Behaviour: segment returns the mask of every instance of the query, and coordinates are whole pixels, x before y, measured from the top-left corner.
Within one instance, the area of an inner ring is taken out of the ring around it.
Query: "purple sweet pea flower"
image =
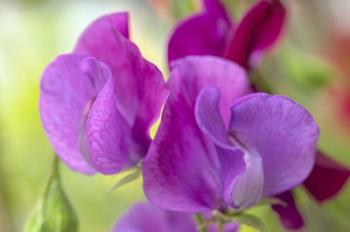
[[[272,47],[279,39],[285,25],[286,11],[282,4],[277,0],[272,1],[266,0],[262,0],[256,3],[246,14],[238,24],[234,26],[226,13],[223,5],[218,0],[214,1],[204,1],[205,11],[186,19],[179,24],[173,32],[168,44],[168,57],[169,63],[174,60],[180,58],[190,55],[212,55],[224,57],[241,65],[248,70],[252,63],[256,64],[263,52]]]
[[[213,37],[218,39],[214,40],[221,45],[223,40],[226,41],[224,48],[217,46],[215,52],[213,52],[213,46],[200,43],[199,34],[196,33],[199,26],[192,24],[192,18],[187,19],[180,23],[174,31],[169,41],[168,48],[169,61],[190,55],[198,54],[222,56],[241,65],[247,70],[251,69],[260,59],[264,52],[274,46],[281,36],[286,22],[286,10],[279,0],[261,0],[256,3],[245,15],[239,23],[235,26],[231,23],[231,29],[223,37],[216,37],[214,33],[203,37]],[[326,156],[318,153],[315,165],[309,177],[304,184],[306,188],[317,201],[326,201],[339,192],[345,184],[350,172],[348,168],[342,166]],[[303,225],[303,219],[298,211],[291,193],[287,193],[288,197],[275,196],[286,202],[287,206],[273,207],[280,216],[284,225],[291,229],[300,229]],[[189,44],[201,44],[201,52],[189,49]],[[213,21],[220,18],[220,15],[211,15]],[[205,27],[205,21],[201,27]],[[171,54],[177,54],[176,58]],[[216,30],[211,28],[210,31]],[[219,3],[219,1],[214,2]]]
[[[205,212],[215,209],[224,210],[228,208],[243,209],[252,206],[265,197],[270,197],[284,192],[303,182],[313,168],[319,131],[318,127],[308,112],[302,107],[286,97],[263,94],[252,94],[242,97],[248,92],[249,86],[245,71],[237,65],[222,58],[209,57],[188,57],[174,62],[168,83],[170,92],[164,110],[160,126],[143,164],[144,190],[149,201],[155,205],[167,209],[188,212]]]
[[[143,58],[139,50],[128,38],[128,13],[117,13],[100,17],[88,27],[81,36],[73,53],[59,56],[46,68],[41,81],[40,112],[43,125],[49,139],[60,158],[73,170],[87,174],[92,174],[97,171],[106,174],[113,174],[137,164],[146,154],[151,141],[149,134],[149,129],[158,116],[167,95],[164,80],[160,71],[152,64]]]
[[[193,219],[191,214],[173,211],[164,210],[156,207],[147,203],[137,203],[124,214],[118,221],[114,227],[111,232],[154,232],[156,227],[156,232],[197,232],[197,225]],[[238,225],[234,223],[229,223],[225,225],[224,232],[234,232],[238,231]],[[209,225],[208,228],[208,232],[216,232],[217,230],[216,225]]]

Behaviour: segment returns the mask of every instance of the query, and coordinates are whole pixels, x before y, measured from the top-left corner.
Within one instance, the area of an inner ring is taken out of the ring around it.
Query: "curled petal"
[[[277,198],[281,200],[283,202],[280,204],[276,204],[272,205],[272,209],[276,212],[277,212],[284,227],[290,230],[295,230],[302,229],[304,225],[304,221],[303,218],[297,208],[293,195],[291,191],[287,191],[287,192],[282,193],[275,196]]]
[[[76,171],[88,174],[94,173],[94,169],[87,163],[81,151],[84,144],[81,140],[84,124],[92,102],[105,83],[111,76],[109,68],[104,64],[92,58],[89,58],[83,55],[78,55],[71,54],[67,55],[61,55],[48,65],[42,77],[40,91],[40,113],[43,125],[49,139],[60,158],[71,168]]]
[[[286,97],[278,96],[273,96],[266,94],[252,94],[240,99],[232,108],[232,113],[230,125],[230,132],[234,141],[242,146],[248,153],[257,154],[261,157],[263,165],[264,181],[263,196],[272,196],[288,190],[304,181],[311,171],[315,162],[316,145],[318,140],[319,130],[317,125],[310,114],[301,106]]]
[[[115,226],[111,232],[154,232],[156,227],[156,232],[197,232],[196,225],[190,214],[164,210],[151,205],[146,203],[137,203],[131,208],[120,218]]]
[[[241,189],[246,187],[242,181],[242,174],[246,177],[247,169],[246,171],[247,166],[244,160],[244,155],[242,150],[232,145],[230,141],[219,110],[219,102],[220,98],[218,89],[212,86],[205,87],[198,96],[195,109],[196,120],[198,125],[204,134],[205,134],[215,143],[221,167],[221,171],[223,180],[223,197],[227,205],[238,208],[246,206],[241,203],[242,194],[248,194]],[[249,191],[250,194],[254,194],[254,191]],[[252,167],[256,170],[256,166]],[[245,174],[241,173],[245,170]],[[249,179],[250,182],[253,179]],[[260,191],[260,196],[262,191]]]
[[[279,38],[285,23],[286,11],[283,5],[278,1],[261,0],[252,7],[243,18],[237,27],[232,30],[231,34],[231,38],[229,38],[225,50],[225,57],[241,65],[247,69],[249,69],[252,61],[251,58],[257,58],[257,54],[259,54],[273,46]]]
[[[143,163],[144,190],[147,197],[150,202],[155,205],[166,209],[183,211],[188,212],[197,212],[208,211],[216,207],[216,203],[221,197],[222,186],[219,172],[220,168],[220,164],[214,146],[209,139],[205,138],[196,124],[193,108],[186,104],[184,97],[180,95],[173,98],[169,98],[164,109],[160,126]]]
[[[184,20],[177,25],[170,38],[168,45],[168,59],[169,63],[177,59],[192,55],[206,55],[223,56],[224,46],[228,32],[232,24],[225,11],[224,7],[216,0],[206,0],[205,2],[206,10],[190,17]]]
[[[263,193],[263,185],[264,181],[263,170],[262,158],[256,153],[248,151],[244,151],[244,160],[245,168],[244,172],[237,176],[235,180],[232,185],[232,189],[231,194],[232,201],[231,206],[241,209],[247,208],[253,206],[260,201]]]
[[[147,131],[152,123],[156,120],[159,115],[162,106],[167,96],[167,92],[162,74],[157,67],[143,58],[139,50],[125,35],[127,31],[127,14],[125,13],[106,15],[92,23],[81,36],[74,51],[76,53],[88,54],[106,63],[111,69],[115,82],[116,105],[119,111],[130,125],[132,124],[141,131]]]
[[[244,72],[235,65],[218,58],[210,57],[188,57],[174,63],[169,82],[170,95],[165,106],[161,123],[150,149],[143,166],[144,188],[147,198],[154,204],[168,209],[192,212],[200,212],[210,210],[214,208],[221,207],[223,194],[223,177],[220,157],[224,151],[228,157],[237,155],[229,148],[216,146],[208,135],[204,134],[198,126],[195,116],[195,103],[198,95],[202,89],[208,85],[212,85],[219,89],[225,101],[220,102],[221,107],[245,92],[246,81]]]
[[[116,104],[117,99],[114,90],[115,82],[113,78],[110,78],[98,95],[92,106],[85,126],[86,134],[86,142],[88,146],[88,156],[91,163],[99,172],[106,174],[112,174],[136,165],[138,161],[142,159],[147,152],[150,141],[149,137],[145,130],[137,131],[139,133],[134,135],[133,125],[130,125],[117,109]]]
[[[335,196],[343,187],[346,183],[349,178],[350,174],[350,169],[342,165],[328,157],[320,151],[318,152],[315,165],[311,173],[308,177],[303,183],[308,191],[317,201],[321,202],[326,201]]]

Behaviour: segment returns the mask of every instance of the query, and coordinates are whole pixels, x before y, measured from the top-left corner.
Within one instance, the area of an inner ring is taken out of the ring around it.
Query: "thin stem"
[[[195,219],[197,223],[198,231],[201,232],[208,232],[207,228],[206,227],[206,223],[202,215],[200,214],[195,214]]]

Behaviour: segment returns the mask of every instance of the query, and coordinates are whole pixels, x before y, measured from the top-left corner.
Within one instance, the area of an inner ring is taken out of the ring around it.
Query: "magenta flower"
[[[168,45],[168,58],[169,62],[189,55],[212,55],[224,57],[241,65],[248,70],[252,63],[256,63],[259,59],[264,51],[272,47],[279,39],[285,23],[286,10],[278,0],[268,1],[270,0],[262,0],[258,2],[251,8],[237,25],[233,25],[226,13],[224,8],[218,0],[213,0],[209,1],[203,1],[205,6],[204,12],[197,14],[186,19],[177,26],[170,39]]]
[[[170,61],[190,55],[214,55],[223,57],[239,64],[247,70],[249,70],[257,64],[264,52],[274,46],[281,36],[286,22],[286,10],[279,0],[261,0],[256,3],[245,15],[237,25],[230,24],[230,30],[225,27],[225,33],[219,37],[214,33],[203,37],[207,38],[212,36],[215,43],[208,43],[202,44],[200,39],[199,29],[204,28],[200,33],[204,34],[206,26],[204,19],[202,27],[192,24],[193,18],[202,18],[198,16],[193,16],[180,23],[174,31],[169,41],[168,48],[168,57]],[[316,200],[322,202],[328,200],[340,191],[347,181],[350,172],[349,168],[343,167],[318,151],[316,162],[314,167],[310,175],[304,183],[305,187]],[[291,192],[287,192],[274,196],[286,201],[287,205],[275,205],[273,208],[280,216],[284,225],[288,228],[293,229],[299,229],[304,225],[303,220],[297,209],[293,196]],[[224,17],[219,14],[208,16],[207,12],[211,9],[206,5],[207,7],[203,14],[212,19],[213,23]],[[189,49],[189,44],[201,44],[201,52]],[[213,24],[208,24],[210,27],[209,31],[219,30],[220,26]],[[224,46],[213,46],[213,44],[223,44],[222,41],[225,41]],[[217,49],[213,53],[213,47]],[[220,5],[219,1],[213,1],[215,2]]]
[[[97,171],[106,174],[111,174],[136,165],[146,154],[151,141],[149,134],[149,128],[158,116],[167,94],[164,81],[161,72],[152,64],[143,58],[139,50],[128,38],[128,13],[117,13],[102,17],[93,22],[84,32],[79,39],[74,52],[57,57],[45,70],[41,82],[40,111],[42,122],[49,139],[59,157],[73,170],[87,174],[91,174]]]
[[[160,126],[143,164],[144,190],[147,197],[152,204],[167,209],[188,212],[205,212],[215,209],[224,210],[228,208],[242,209],[252,206],[265,197],[272,197],[291,189],[305,180],[314,166],[316,147],[319,132],[318,127],[308,112],[302,107],[286,97],[263,94],[252,94],[242,97],[249,89],[245,71],[234,63],[213,57],[188,57],[173,63],[168,85],[170,93],[165,106]]]
[[[164,210],[151,205],[147,203],[137,203],[124,214],[118,221],[112,230],[112,232],[154,232],[156,227],[156,232],[197,232],[197,225],[193,219],[191,214],[173,211]],[[224,226],[225,232],[234,232],[238,231],[238,224],[230,223]],[[217,232],[216,225],[208,225],[208,232]]]

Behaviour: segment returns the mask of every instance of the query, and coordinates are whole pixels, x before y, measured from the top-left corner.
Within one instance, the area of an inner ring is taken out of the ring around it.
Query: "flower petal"
[[[168,59],[169,63],[177,59],[192,55],[209,55],[222,56],[223,54],[224,46],[228,32],[232,24],[227,15],[222,5],[217,0],[207,0],[205,3],[207,9],[184,20],[177,25],[170,38],[168,45]]]
[[[220,164],[213,143],[203,135],[197,126],[194,116],[194,109],[185,101],[184,96],[180,95],[169,98],[164,109],[160,126],[143,163],[144,190],[147,197],[150,202],[155,205],[167,209],[188,212],[200,212],[209,210],[215,207],[216,201],[220,199],[221,195],[221,178],[219,174]]]
[[[148,130],[150,126],[157,118],[167,95],[167,92],[162,74],[157,67],[143,58],[138,48],[130,41],[125,36],[125,31],[119,28],[126,28],[127,16],[125,13],[104,16],[91,24],[82,35],[75,49],[76,53],[88,54],[108,64],[111,69],[115,82],[115,92],[117,100],[116,103],[119,111],[131,126],[132,123],[141,130]],[[118,19],[122,20],[117,24]],[[124,27],[119,26],[119,24],[124,25]]]
[[[115,84],[115,78],[110,78],[98,95],[92,106],[85,126],[86,132],[86,142],[88,146],[88,154],[91,164],[100,172],[106,174],[113,174],[137,164],[146,154],[150,143],[150,139],[147,130],[134,130],[132,125],[130,125],[117,109],[117,98],[114,90]]]
[[[346,183],[349,178],[350,174],[350,170],[344,166],[341,165],[337,162],[328,157],[320,151],[318,151],[314,168],[311,173],[308,177],[303,183],[306,188],[309,192],[317,201],[322,202],[328,200],[333,197],[339,192],[340,192],[343,187]]]
[[[297,230],[303,228],[304,224],[304,222],[303,218],[298,210],[293,196],[291,191],[289,191],[276,195],[275,197],[279,199],[284,203],[282,204],[276,204],[272,205],[272,209],[279,215],[281,221],[285,228],[289,229],[290,230]]]
[[[143,163],[144,187],[147,198],[154,204],[168,209],[192,212],[199,212],[209,210],[220,206],[223,192],[221,166],[219,152],[233,153],[226,148],[218,149],[208,137],[198,127],[195,116],[195,102],[200,91],[208,85],[212,85],[219,89],[223,96],[224,101],[219,106],[227,104],[245,92],[246,81],[244,72],[237,66],[220,58],[208,57],[189,57],[174,62],[169,82],[170,95],[165,106],[161,123],[147,156]]]
[[[40,106],[40,112],[43,125],[49,139],[60,158],[71,168],[76,171],[88,174],[94,173],[94,169],[87,163],[81,151],[82,145],[80,141],[84,123],[91,104],[97,94],[111,75],[110,71],[106,65],[92,58],[88,58],[83,55],[68,54],[57,57],[53,62],[49,64],[44,73],[41,81]]]
[[[233,28],[232,36],[228,41],[225,51],[225,57],[243,66],[244,68],[249,69],[252,61],[251,58],[257,58],[253,53],[260,53],[274,45],[280,36],[285,22],[286,11],[283,5],[278,1],[273,1],[261,0],[252,7],[243,18],[238,26],[234,30]]]
[[[201,91],[197,98],[195,109],[195,114],[197,123],[202,132],[208,136],[215,143],[221,167],[221,171],[223,179],[223,197],[227,205],[235,208],[239,203],[236,204],[233,202],[238,200],[240,196],[238,195],[244,191],[239,191],[237,186],[235,190],[233,186],[237,185],[237,177],[242,174],[246,166],[243,157],[243,152],[239,149],[235,147],[230,143],[227,131],[224,125],[219,109],[220,94],[217,88],[212,86],[208,86]],[[234,197],[231,196],[234,191],[236,193]]]
[[[187,96],[194,103],[197,96],[203,88],[209,85],[217,87],[221,95],[219,107],[221,116],[222,116],[225,126],[227,126],[230,118],[230,108],[233,102],[240,97],[246,95],[250,90],[250,88],[246,72],[240,67],[234,63],[228,61],[218,57],[208,56],[190,56],[174,62],[172,62],[172,68],[171,77],[169,81],[170,91],[175,92],[183,91]]]
[[[232,114],[230,126],[230,132],[234,140],[245,148],[249,152],[260,154],[263,163],[264,179],[264,196],[272,196],[288,190],[304,181],[311,171],[315,161],[316,145],[318,139],[319,131],[318,127],[310,114],[301,106],[286,97],[278,96],[274,96],[262,94],[252,94],[242,98],[232,107]]]
[[[197,231],[195,222],[190,214],[164,210],[151,205],[147,203],[137,203],[131,208],[120,218],[115,226],[111,232],[154,232],[156,227],[156,232],[195,232]]]

